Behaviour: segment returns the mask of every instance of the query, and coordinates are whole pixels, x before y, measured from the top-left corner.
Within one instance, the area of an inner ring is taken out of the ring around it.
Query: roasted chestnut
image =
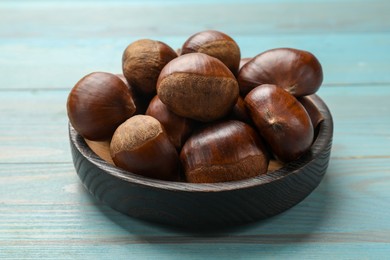
[[[178,153],[166,134],[164,129],[158,120],[150,116],[144,115],[136,115],[127,120],[117,128],[111,140],[110,149],[111,156],[114,162],[118,167],[137,174],[148,177],[165,180],[178,180],[179,174],[179,160]]]
[[[275,85],[264,84],[257,87],[250,92],[245,98],[245,102],[253,121],[256,126],[258,131],[268,144],[276,158],[284,162],[289,162],[297,159],[309,150],[313,141],[314,133],[312,124],[309,116],[305,109],[294,96],[289,93],[282,88]]]
[[[236,75],[238,71],[240,60],[240,51],[239,47],[235,41],[229,36],[224,33],[218,31],[212,30],[207,30],[195,34],[190,37],[183,45],[181,51],[181,55],[197,52],[206,54],[216,58],[223,62],[232,72],[232,73]]]
[[[179,116],[169,110],[165,104],[161,102],[157,95],[151,101],[145,114],[155,118],[162,124],[170,140],[176,148],[179,151],[190,134],[192,130],[193,120]]]
[[[123,74],[116,74],[126,85],[128,88],[132,96],[132,98],[136,107],[136,109],[134,115],[141,114],[145,114],[147,108],[151,99],[151,97],[150,96],[146,96],[141,93],[137,92],[136,89],[129,84],[127,80],[124,76]]]
[[[298,100],[303,106],[306,110],[312,122],[313,128],[316,129],[320,123],[324,120],[324,118],[322,114],[318,109],[314,103],[311,96],[306,96],[298,98]]]
[[[236,103],[233,108],[231,112],[227,117],[228,119],[237,120],[250,124],[252,124],[252,120],[251,119],[248,111],[246,107],[244,99],[240,96],[239,96]]]
[[[135,111],[135,106],[130,92],[125,84],[118,77],[113,74],[104,72],[95,72],[87,75],[77,82],[69,94],[67,102],[67,111],[70,122],[80,135],[87,139],[95,141],[110,139],[116,128],[127,119],[133,115]]]
[[[168,63],[162,70],[157,83],[157,93],[159,98],[171,111],[180,116],[206,122],[212,121],[223,117],[229,113],[237,101],[239,94],[239,90],[237,82],[231,71],[219,60],[208,55],[200,53],[189,53],[191,54],[182,55]]]
[[[239,65],[239,69],[240,71],[242,67],[252,59],[253,58],[246,57],[248,58],[241,58],[240,61]]]
[[[315,56],[309,52],[301,50],[289,48],[278,48],[276,49],[268,50],[256,56],[245,64],[240,70],[237,78],[240,88],[240,94],[245,97],[246,94],[256,87],[263,84],[272,84],[281,87],[296,97],[308,95],[315,93],[321,85],[323,78],[323,74],[321,65]]]
[[[153,97],[156,93],[156,83],[159,75],[162,69],[168,62],[177,57],[177,53],[165,43],[148,39],[143,39],[131,43],[125,50],[123,54],[122,61],[123,74],[131,86],[135,88],[137,92],[141,93],[147,96]]]
[[[190,136],[184,145],[180,154],[180,158],[184,169],[186,180],[193,183],[209,183],[233,181],[254,177],[267,172],[268,164],[268,155],[261,140],[254,129],[247,124],[239,121],[231,120],[211,124]]]

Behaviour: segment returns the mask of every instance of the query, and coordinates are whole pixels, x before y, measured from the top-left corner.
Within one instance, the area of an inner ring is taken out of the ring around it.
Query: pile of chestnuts
[[[91,147],[98,144],[106,151],[104,159],[129,172],[156,179],[197,183],[209,183],[233,181],[254,177],[269,172],[272,168],[270,161],[280,165],[296,160],[309,151],[315,137],[316,128],[323,119],[310,97],[321,85],[323,78],[321,65],[314,55],[306,51],[289,48],[278,48],[265,51],[252,58],[241,58],[239,46],[232,38],[221,32],[209,30],[197,33],[189,38],[177,52],[161,41],[144,39],[133,42],[124,50],[122,61],[123,74],[114,74],[103,72],[94,72],[83,77],[72,89],[67,100],[67,110],[70,123]]]

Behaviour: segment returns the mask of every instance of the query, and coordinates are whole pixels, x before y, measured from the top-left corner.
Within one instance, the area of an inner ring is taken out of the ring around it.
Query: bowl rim
[[[332,115],[325,103],[318,95],[314,94],[307,97],[314,103],[322,115],[324,119],[320,124],[318,134],[309,151],[298,159],[289,163],[278,169],[269,173],[246,179],[237,181],[214,183],[190,183],[173,181],[169,181],[154,179],[135,174],[131,172],[121,169],[107,162],[95,154],[86,143],[84,139],[73,127],[70,122],[68,124],[70,141],[82,156],[101,171],[130,184],[135,184],[149,187],[155,189],[160,189],[172,191],[191,192],[220,192],[245,189],[257,186],[266,185],[271,182],[283,179],[292,174],[296,174],[308,164],[319,156],[332,140],[333,134],[333,122]]]

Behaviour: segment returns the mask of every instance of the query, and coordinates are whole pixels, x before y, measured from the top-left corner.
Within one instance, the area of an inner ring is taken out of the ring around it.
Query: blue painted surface
[[[272,0],[222,1],[128,1],[0,1],[0,258],[65,258],[204,259],[257,259],[261,258],[316,259],[387,259],[390,253],[390,42],[389,1],[304,1]],[[305,200],[290,210],[273,218],[244,226],[210,233],[192,233],[144,222],[124,216],[95,201],[82,186],[73,168],[68,141],[65,102],[70,89],[82,76],[92,71],[120,72],[122,51],[131,41],[144,37],[161,40],[178,49],[188,36],[207,27],[228,32],[240,45],[243,56],[251,56],[270,48],[286,46],[309,50],[317,56],[323,65],[325,78],[319,93],[331,109],[335,123],[334,144],[329,169],[320,186]]]

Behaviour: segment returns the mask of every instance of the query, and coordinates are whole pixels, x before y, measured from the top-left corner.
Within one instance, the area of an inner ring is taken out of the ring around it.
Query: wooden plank
[[[121,72],[121,53],[127,44],[141,37],[150,37],[165,41],[175,48],[180,47],[187,37],[193,33],[208,28],[214,28],[231,34],[241,46],[243,56],[251,56],[270,48],[287,46],[311,50],[319,57],[324,66],[325,74],[325,84],[372,83],[389,82],[388,69],[381,61],[389,58],[382,55],[389,55],[390,37],[377,32],[388,32],[388,19],[382,16],[388,8],[389,1],[363,2],[324,2],[318,1],[313,3],[281,1],[276,3],[248,1],[239,4],[232,2],[217,6],[221,13],[226,13],[229,21],[221,21],[221,17],[212,13],[217,9],[205,1],[197,3],[193,1],[181,3],[170,3],[154,1],[144,5],[139,2],[128,3],[123,1],[97,4],[90,1],[78,2],[49,2],[7,1],[1,3],[0,50],[2,54],[0,61],[0,71],[7,76],[0,79],[0,88],[68,88],[84,75],[93,71]],[[199,23],[185,23],[186,19],[193,19],[200,12],[208,17],[209,25],[205,26]],[[357,34],[333,35],[346,24],[352,26]],[[144,12],[151,12],[145,26],[132,22],[144,16]],[[328,32],[324,35],[318,27],[313,31],[313,26],[321,26]],[[357,21],[337,21],[337,19],[357,19]],[[302,30],[294,34],[294,22],[297,22],[296,29]],[[370,37],[358,33],[370,31]],[[183,23],[177,23],[177,14]],[[89,10],[90,17],[85,14],[85,9]],[[287,23],[287,27],[274,23]],[[161,15],[167,16],[159,21]],[[231,21],[237,21],[232,27]],[[355,13],[364,14],[357,17]],[[159,12],[163,7],[165,12]],[[289,11],[288,15],[281,13]]]
[[[77,39],[51,38],[17,39],[19,38],[4,39],[0,38],[0,72],[7,77],[0,77],[0,89],[69,89],[83,76],[94,71],[105,71],[115,73],[121,73],[121,58],[124,48],[139,37],[129,34],[129,36],[110,38]],[[386,61],[390,59],[390,33],[372,34],[368,38],[366,34],[342,34],[312,35],[308,34],[290,35],[263,35],[241,36],[237,34],[232,35],[240,46],[243,57],[250,57],[269,49],[279,47],[291,47],[311,51],[316,55],[322,64],[324,72],[324,85],[330,85],[341,84],[345,85],[362,84],[377,84],[390,82],[390,67]],[[179,48],[189,35],[194,32],[190,32],[184,36],[165,36],[159,37],[155,35],[151,38],[164,41],[174,48]]]
[[[388,247],[383,244],[354,244],[352,245],[348,243],[328,244],[318,246],[299,244],[293,243],[289,245],[272,245],[259,243],[247,245],[238,243],[226,244],[214,244],[210,239],[208,245],[190,244],[179,245],[177,244],[150,244],[146,239],[146,243],[141,245],[126,245],[116,242],[116,245],[103,245],[99,244],[91,245],[86,245],[82,243],[76,244],[71,243],[66,246],[62,245],[51,245],[43,246],[31,245],[16,247],[10,247],[6,249],[6,259],[25,259],[27,254],[29,259],[91,259],[110,258],[114,256],[120,259],[170,259],[168,260],[197,259],[244,259],[254,260],[261,259],[331,259],[374,259],[378,257],[382,259],[386,259],[389,253]]]
[[[66,100],[68,94],[68,90],[59,90],[55,91],[0,91],[0,163],[57,162],[71,162],[67,128]],[[388,103],[390,96],[390,88],[388,84],[383,86],[363,86],[355,87],[352,91],[352,86],[326,86],[320,89],[319,94],[328,105],[333,115],[335,127],[332,154],[332,158],[359,158],[376,157],[389,158],[390,137],[388,129],[390,128],[390,107]]]
[[[155,257],[175,259],[188,254],[194,258],[208,258],[239,257],[251,259],[259,256],[325,259],[331,256],[335,257],[350,258],[366,256],[374,252],[376,256],[386,256],[390,251],[390,224],[388,220],[390,191],[390,165],[388,159],[336,159],[331,164],[323,181],[318,188],[301,203],[284,213],[273,218],[240,227],[202,233],[195,233],[144,222],[124,216],[95,201],[83,188],[71,164],[0,164],[0,248],[7,248],[0,251],[0,258],[7,257],[19,258],[23,256],[36,257],[40,256],[51,257],[71,254],[73,256],[105,257],[113,254],[123,256],[130,253],[135,258],[151,258]]]
[[[128,2],[124,1],[102,2],[98,4],[92,1],[73,1],[69,3],[61,1],[41,1],[30,3],[23,1],[1,3],[1,24],[10,24],[0,29],[0,36],[16,38],[25,37],[77,37],[83,39],[91,36],[104,38],[117,36],[130,35],[142,36],[147,35],[186,35],[190,32],[195,32],[200,29],[215,28],[235,34],[249,35],[296,33],[375,32],[389,32],[390,22],[388,18],[389,1],[300,1],[227,1],[176,1]]]
[[[390,106],[385,97],[390,90],[386,84],[385,86],[376,86],[356,87],[352,90],[347,87],[327,87],[320,89],[319,94],[327,104],[331,111],[333,116],[335,130],[333,142],[333,157],[341,158],[360,157],[383,157],[390,158],[390,156],[388,148],[390,144],[390,132],[387,130],[390,123]]]
[[[2,134],[0,138],[0,161],[4,163],[15,162],[55,162],[70,161],[71,159],[69,144],[67,137],[67,122],[66,105],[67,91],[14,91],[0,91],[0,131]]]

